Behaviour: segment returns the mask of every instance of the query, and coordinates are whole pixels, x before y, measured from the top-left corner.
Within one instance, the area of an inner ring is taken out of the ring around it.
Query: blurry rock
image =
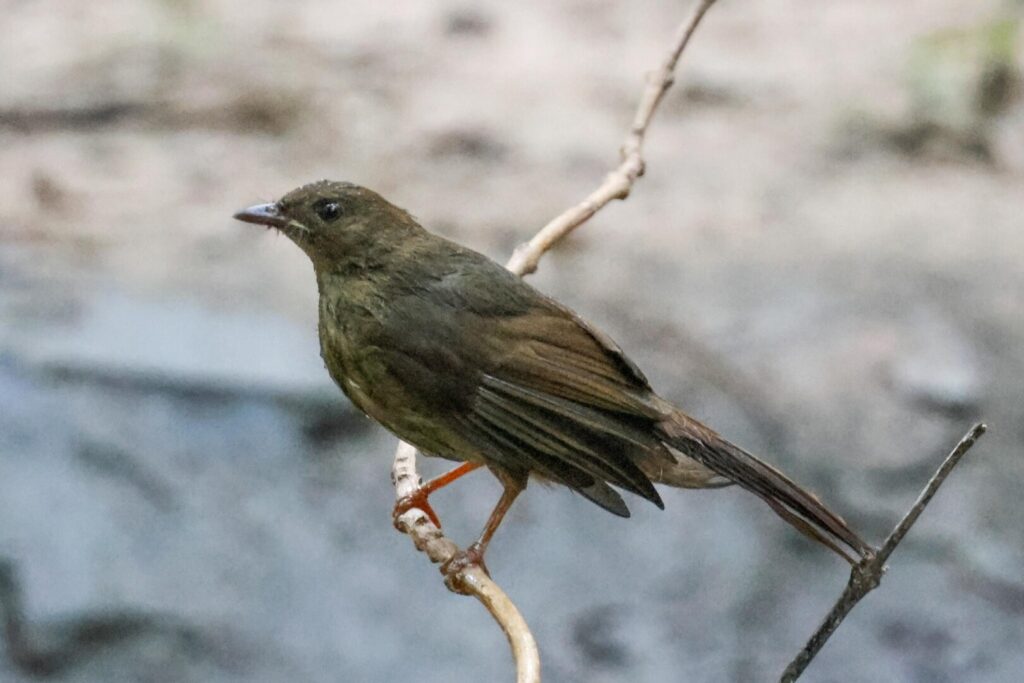
[[[31,183],[32,194],[41,210],[59,212],[66,208],[68,199],[66,190],[53,175],[41,170],[37,170],[32,174]]]
[[[302,435],[310,445],[317,449],[325,449],[333,445],[342,444],[348,440],[352,439],[354,435],[363,433],[374,428],[374,423],[363,414],[354,410],[338,410],[333,409],[318,411],[304,411],[306,420],[302,427]]]
[[[739,106],[746,102],[746,98],[736,90],[725,85],[709,81],[688,84],[682,90],[683,96],[688,103],[711,107]]]
[[[971,125],[962,129],[945,126],[935,121],[924,119],[917,119],[905,124],[900,123],[882,124],[879,128],[879,139],[887,146],[907,156],[948,160],[969,159],[985,163],[993,163],[994,155],[986,130],[982,126]]]
[[[602,667],[622,667],[628,664],[630,658],[627,646],[617,634],[621,610],[610,606],[596,606],[577,618],[572,628],[572,641],[583,657],[591,664]]]
[[[998,577],[986,575],[979,572],[964,572],[959,578],[960,585],[969,592],[979,597],[1005,612],[1024,616],[1024,583],[1007,580]]]
[[[236,127],[239,131],[275,134],[284,133],[297,123],[303,111],[304,103],[300,97],[286,92],[280,92],[280,88],[266,88],[258,91],[251,91],[235,99],[223,108],[228,117],[226,124]],[[212,111],[199,112],[197,119],[209,116],[217,108],[211,108]]]
[[[1019,88],[1019,76],[1011,61],[992,60],[984,69],[979,80],[976,106],[979,113],[986,116],[993,116],[1003,113],[1014,100]]]
[[[34,677],[47,677],[60,674],[112,648],[122,647],[145,636],[157,636],[177,641],[182,649],[195,651],[203,638],[196,630],[161,615],[122,611],[101,611],[72,614],[42,623],[29,623],[24,612],[22,591],[14,564],[8,560],[0,560],[0,621],[3,625],[3,640],[8,658],[23,672]]]
[[[1002,158],[994,137],[994,120],[1008,110],[1019,89],[1018,54],[1016,39],[1019,22],[1013,18],[976,26],[936,32],[918,39],[908,59],[906,85],[907,111],[897,117],[862,114],[852,117],[844,133],[849,138],[842,150],[852,155],[866,148],[877,147],[892,150],[910,157],[957,161],[968,160],[994,164]]]
[[[78,104],[55,103],[38,106],[25,106],[0,110],[0,128],[8,128],[23,134],[45,132],[56,130],[88,130],[122,123],[125,119],[138,115],[145,109],[139,102],[115,101],[85,102]]]
[[[880,638],[886,646],[900,650],[912,650],[928,652],[939,652],[949,647],[953,640],[950,634],[944,629],[931,627],[921,623],[903,620],[890,620],[881,627]]]
[[[935,121],[914,116],[907,118],[890,118],[859,112],[849,116],[841,127],[840,139],[833,152],[840,158],[857,159],[870,150],[884,150],[912,158],[930,159],[951,162],[968,161],[986,164],[994,163],[996,158],[988,127],[974,124],[963,127],[951,127]]]
[[[445,158],[461,158],[489,162],[500,162],[507,156],[507,149],[505,145],[491,134],[482,130],[466,129],[453,129],[435,135],[430,142],[428,152],[429,156],[436,159]]]
[[[948,320],[931,311],[918,311],[911,319],[909,335],[900,345],[888,369],[888,378],[896,391],[915,404],[953,416],[969,414],[977,409],[983,394],[977,356],[968,339]]]
[[[451,36],[481,37],[490,33],[492,29],[492,19],[477,8],[469,7],[460,7],[449,12],[445,18],[444,34]]]
[[[12,330],[10,337],[3,339],[11,352],[30,364],[68,375],[160,386],[165,388],[204,393],[251,394],[334,403],[343,401],[323,370],[315,334],[273,314],[217,311],[186,300],[149,301],[111,290],[92,298],[71,330],[55,328],[43,336],[39,330]]]
[[[1016,37],[1018,22],[1013,18],[984,24],[934,32],[918,40],[912,51],[908,65],[908,86],[912,108],[921,119],[934,121],[952,128],[958,128],[984,117],[999,114],[1011,99],[1016,79]]]
[[[238,131],[247,134],[259,133],[278,134],[286,132],[298,123],[306,105],[304,97],[280,87],[271,88],[256,86],[245,87],[240,95],[223,92],[207,93],[203,96],[175,94],[166,97],[162,94],[147,100],[136,99],[89,101],[69,104],[62,102],[45,103],[39,106],[0,110],[0,129],[8,128],[21,133],[35,133],[65,130],[90,130],[135,124],[151,127],[173,129],[205,129]]]
[[[158,509],[164,511],[171,511],[177,506],[174,492],[169,485],[158,473],[151,471],[143,460],[111,444],[86,441],[77,448],[77,454],[83,464],[99,475],[124,484],[133,489],[146,501]]]
[[[183,88],[165,98],[155,98],[148,102],[139,120],[143,124],[160,128],[238,131],[243,134],[264,134],[281,135],[299,124],[307,105],[307,99],[300,93],[283,86],[260,83],[246,84],[239,88],[237,84],[219,83],[205,92],[194,93]]]

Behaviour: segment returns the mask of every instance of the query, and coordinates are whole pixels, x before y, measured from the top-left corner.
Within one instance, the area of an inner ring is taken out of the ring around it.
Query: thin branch
[[[558,242],[613,200],[627,198],[635,182],[644,173],[645,163],[642,154],[646,133],[655,111],[667,90],[671,87],[677,62],[707,10],[714,4],[715,0],[701,0],[691,17],[680,26],[672,48],[659,68],[650,72],[631,126],[620,149],[620,164],[608,174],[600,186],[581,202],[550,221],[531,240],[518,246],[506,267],[515,274],[526,275],[535,272],[542,256]]]
[[[691,16],[680,25],[670,50],[658,69],[649,74],[636,113],[620,150],[621,162],[589,196],[548,223],[528,242],[518,247],[505,267],[523,277],[535,271],[542,256],[558,242],[614,199],[625,199],[644,170],[642,147],[651,120],[666,91],[671,87],[676,66],[692,35],[706,12],[716,0],[701,0]],[[454,592],[475,596],[485,605],[507,636],[517,666],[517,683],[540,682],[540,663],[536,643],[524,619],[510,599],[490,577],[478,567],[471,566],[452,576],[446,577],[446,586]],[[399,517],[397,524],[400,530],[412,537],[415,546],[437,564],[447,562],[459,552],[459,548],[418,508],[412,508]],[[398,500],[414,493],[421,483],[416,467],[416,449],[405,442],[399,444],[392,469],[392,479]]]
[[[454,592],[473,596],[482,602],[500,626],[508,639],[517,669],[517,683],[532,683],[540,681],[540,660],[535,640],[526,622],[514,604],[498,585],[480,568],[480,567],[470,566],[455,576],[446,578],[446,585]],[[412,508],[398,518],[397,524],[402,531],[411,537],[417,549],[427,554],[432,562],[442,564],[454,558],[460,550],[419,508]],[[392,470],[392,477],[397,501],[413,494],[419,487],[420,478],[416,469],[416,448],[402,441],[397,450]]]
[[[852,568],[850,578],[844,591],[817,631],[813,634],[799,654],[789,664],[780,679],[781,683],[791,683],[797,680],[830,637],[854,607],[871,591],[877,588],[887,568],[884,563],[904,538],[943,483],[963,457],[986,431],[985,424],[977,424],[965,435],[944,461],[929,481],[914,504],[889,535],[879,550]]]

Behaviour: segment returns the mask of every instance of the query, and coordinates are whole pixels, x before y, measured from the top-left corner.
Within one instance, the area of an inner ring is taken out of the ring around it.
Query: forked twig
[[[911,508],[896,526],[873,556],[869,556],[853,567],[847,586],[817,631],[813,634],[799,654],[790,662],[781,677],[781,683],[791,683],[797,680],[830,637],[858,602],[878,586],[886,570],[886,561],[914,524],[940,487],[963,457],[986,431],[985,424],[977,424],[965,435],[943,462],[927,484]]]
[[[519,246],[506,266],[512,272],[522,276],[534,273],[542,256],[573,230],[614,199],[625,199],[644,170],[642,147],[651,120],[666,91],[671,87],[676,66],[694,31],[715,0],[701,0],[691,16],[681,24],[670,50],[658,69],[649,74],[632,123],[620,150],[620,163],[589,196],[548,223],[529,241]],[[540,662],[535,641],[524,619],[507,595],[478,567],[471,566],[445,580],[450,590],[476,596],[487,608],[508,637],[517,669],[517,683],[540,682]],[[412,537],[415,546],[436,563],[445,563],[460,551],[428,517],[423,510],[412,508],[400,516],[397,523],[401,530]],[[415,447],[400,442],[391,472],[398,500],[415,492],[420,482],[415,462]]]

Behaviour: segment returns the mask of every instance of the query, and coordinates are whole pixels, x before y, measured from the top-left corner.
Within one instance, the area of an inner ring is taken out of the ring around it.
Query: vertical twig
[[[714,4],[715,0],[702,0],[691,16],[678,29],[673,46],[657,69],[649,73],[631,126],[620,148],[620,164],[608,174],[602,184],[582,201],[553,219],[528,241],[518,246],[506,266],[511,271],[522,276],[535,272],[542,256],[558,242],[613,200],[627,198],[637,179],[644,174],[645,164],[642,154],[647,131],[654,114],[664,95],[673,83],[676,65],[693,34],[707,10]]]
[[[453,591],[474,596],[487,608],[508,638],[517,670],[517,683],[532,683],[540,681],[540,661],[536,642],[525,620],[514,604],[498,585],[480,567],[470,566],[451,580],[457,581],[457,585],[448,585]],[[442,531],[432,523],[426,513],[416,507],[402,514],[397,521],[399,528],[411,537],[416,548],[426,554],[432,562],[442,564],[452,559],[460,551],[455,543],[443,535]],[[419,487],[419,477],[415,467],[416,448],[403,442],[398,448],[392,470],[392,478],[396,493],[396,500],[412,495]]]

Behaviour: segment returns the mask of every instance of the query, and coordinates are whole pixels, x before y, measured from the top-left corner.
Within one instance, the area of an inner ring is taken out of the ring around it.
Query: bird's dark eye
[[[313,207],[315,212],[320,219],[326,222],[331,222],[339,218],[341,214],[341,208],[339,203],[335,201],[325,199],[317,202]]]

